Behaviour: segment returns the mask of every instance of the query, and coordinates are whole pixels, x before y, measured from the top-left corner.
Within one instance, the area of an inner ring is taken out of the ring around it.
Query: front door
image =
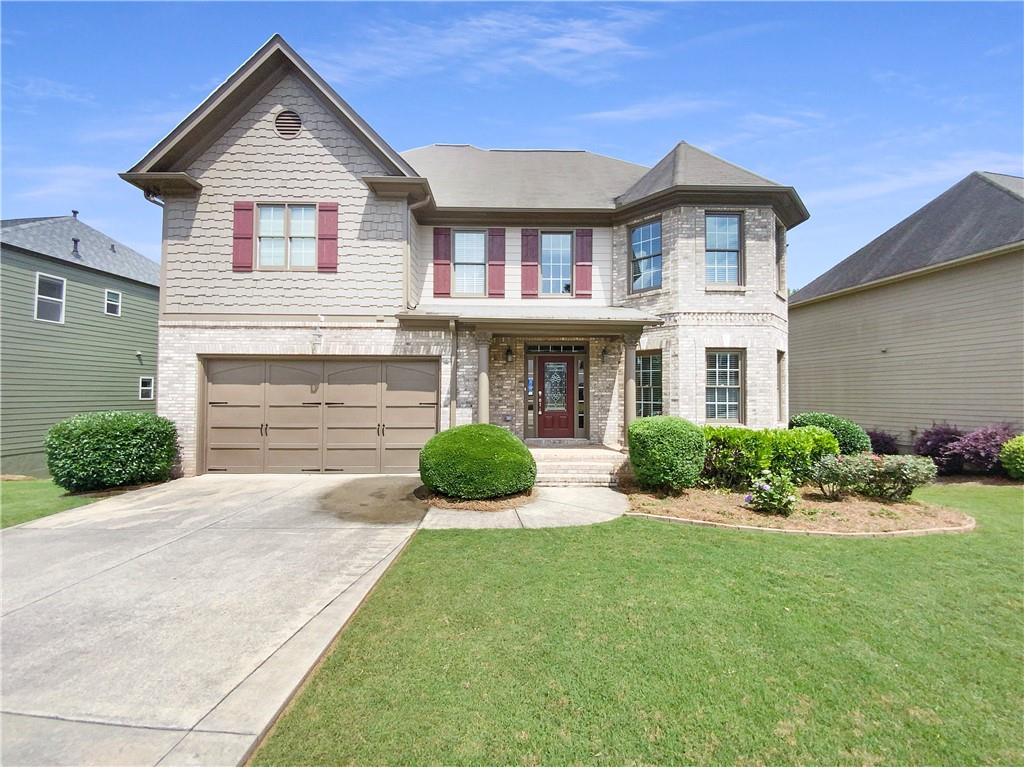
[[[570,438],[574,436],[574,358],[570,356],[539,356],[538,363],[540,378],[540,386],[538,392],[538,438]]]

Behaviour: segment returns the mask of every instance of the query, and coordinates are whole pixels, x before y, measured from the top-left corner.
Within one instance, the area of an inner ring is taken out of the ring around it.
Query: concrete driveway
[[[2,638],[2,764],[7,765],[235,765],[247,752],[419,524],[424,510],[406,498],[419,481],[412,477],[235,476],[207,475],[123,495],[0,532],[3,559]]]

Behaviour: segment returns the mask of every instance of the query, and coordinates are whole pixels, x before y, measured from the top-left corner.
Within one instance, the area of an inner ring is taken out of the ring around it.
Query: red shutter
[[[338,204],[334,202],[323,202],[318,205],[317,240],[317,271],[322,272],[336,272],[338,261]]]
[[[523,298],[534,298],[538,297],[539,271],[538,229],[521,229],[521,294]]]
[[[451,229],[446,227],[435,227],[433,239],[433,296],[451,296]]]
[[[254,202],[235,202],[233,216],[233,235],[232,270],[248,272],[253,270],[254,245],[253,241],[254,229]]]
[[[592,294],[592,229],[578,229],[575,233],[575,298],[591,298]]]
[[[487,291],[489,297],[503,297],[505,282],[505,228],[489,228],[487,242]]]

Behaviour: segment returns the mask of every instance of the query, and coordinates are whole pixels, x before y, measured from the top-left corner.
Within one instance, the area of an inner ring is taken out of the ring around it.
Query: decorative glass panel
[[[549,295],[568,295],[572,293],[572,233],[541,233],[541,293]]]
[[[661,287],[662,281],[662,262],[661,221],[657,220],[632,228],[630,237],[632,281],[632,290],[637,291]]]
[[[549,362],[544,364],[544,411],[567,411],[567,364],[563,362]]]
[[[636,386],[636,412],[639,417],[661,415],[663,411],[662,404],[662,357],[660,353],[649,354],[645,353],[636,355],[636,368],[635,372]]]
[[[741,396],[740,352],[708,352],[707,359],[706,417],[710,420],[739,420]]]
[[[716,214],[706,216],[706,279],[707,283],[730,284],[738,284],[740,240],[739,232],[740,216],[736,214]]]

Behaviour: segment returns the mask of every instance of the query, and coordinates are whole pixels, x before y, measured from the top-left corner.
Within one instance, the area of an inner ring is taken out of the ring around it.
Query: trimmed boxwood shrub
[[[177,458],[177,433],[173,422],[154,413],[123,411],[106,411],[81,414],[59,422],[49,429],[45,442],[47,465],[55,483],[71,492],[96,490],[114,487],[164,481],[169,479]]]
[[[696,484],[705,462],[706,444],[704,434],[700,427],[681,418],[670,416],[641,417],[631,423],[628,430],[630,460],[634,475],[641,486],[656,489],[668,489],[676,491]]]
[[[871,451],[871,441],[864,429],[852,421],[828,413],[814,412],[809,412],[794,415],[790,422],[790,427],[817,426],[827,429],[836,437],[842,454],[847,455]]]
[[[492,498],[522,492],[532,488],[536,480],[536,464],[532,455],[524,443],[505,429],[490,424],[474,424],[451,428],[432,437],[421,450],[419,458],[420,478],[426,486],[437,493],[456,499],[473,500]]]
[[[839,453],[838,443],[832,433],[820,427],[809,426],[786,430],[767,429],[757,430],[739,427],[717,426],[706,426],[704,430],[707,443],[707,452],[702,480],[707,484],[718,487],[739,489],[747,487],[766,470],[776,474],[787,473],[794,482],[802,484],[810,479],[812,468],[819,458]]]
[[[1008,475],[1012,478],[1018,480],[1024,480],[1024,435],[1020,435],[1009,440],[1002,446],[999,457],[1001,464]]]

